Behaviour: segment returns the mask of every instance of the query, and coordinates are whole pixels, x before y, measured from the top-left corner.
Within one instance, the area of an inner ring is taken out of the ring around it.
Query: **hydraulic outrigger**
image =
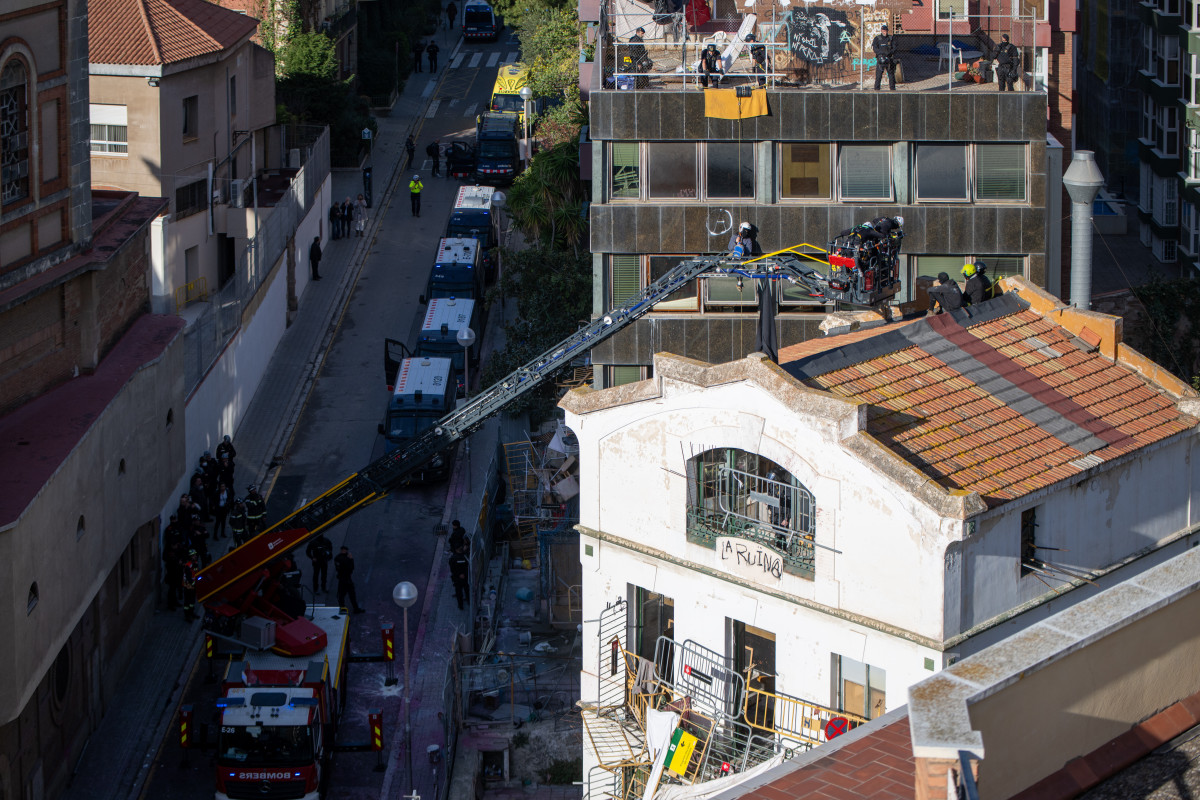
[[[197,599],[205,605],[205,628],[216,635],[239,640],[241,620],[255,615],[277,621],[276,649],[291,655],[305,655],[324,647],[323,633],[304,618],[294,619],[280,611],[272,601],[270,587],[277,579],[271,563],[329,526],[383,497],[399,486],[425,462],[479,428],[485,421],[521,396],[545,383],[583,354],[652,310],[653,306],[696,278],[717,277],[763,280],[784,280],[807,288],[813,297],[871,307],[895,295],[899,288],[897,260],[902,233],[898,231],[879,243],[835,239],[828,251],[808,243],[749,259],[730,256],[699,257],[685,260],[632,297],[469,400],[401,448],[378,459],[198,573],[196,584]],[[830,274],[819,273],[809,262],[828,265]]]

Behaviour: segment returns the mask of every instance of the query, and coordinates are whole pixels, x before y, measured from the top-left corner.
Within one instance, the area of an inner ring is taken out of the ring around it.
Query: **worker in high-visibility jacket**
[[[418,174],[414,174],[412,179],[409,184],[412,213],[414,217],[420,217],[421,197],[421,193],[423,185]]]

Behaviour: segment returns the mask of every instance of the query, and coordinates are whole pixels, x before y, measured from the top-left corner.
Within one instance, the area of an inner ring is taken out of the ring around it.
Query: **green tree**
[[[592,285],[591,262],[589,254],[576,254],[568,251],[535,248],[521,251],[504,251],[503,256],[504,271],[501,283],[492,293],[517,298],[517,318],[504,326],[506,346],[492,355],[482,374],[482,385],[489,386],[535,358],[576,331],[590,317]],[[535,418],[543,418],[552,412],[556,397],[555,385],[548,383],[505,410],[515,414],[528,409]]]
[[[322,33],[309,32],[293,35],[279,51],[279,57],[282,62],[280,74],[283,79],[310,79],[320,81],[336,81],[339,65],[336,51],[333,41]]]
[[[529,69],[529,84],[536,97],[563,99],[567,90],[578,87],[579,67],[579,50],[582,39],[582,29],[574,6],[556,7],[539,4],[525,7],[514,12],[515,18],[512,22],[520,41],[523,62]]]
[[[582,217],[584,190],[579,175],[579,140],[577,136],[535,155],[529,168],[516,179],[508,195],[507,206],[513,221],[529,240],[541,246],[577,250],[587,232],[586,220]]]

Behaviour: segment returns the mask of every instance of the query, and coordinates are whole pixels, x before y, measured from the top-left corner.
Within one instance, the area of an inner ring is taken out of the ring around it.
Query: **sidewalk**
[[[141,636],[142,642],[107,705],[108,710],[91,737],[63,797],[72,800],[132,800],[141,796],[152,770],[159,744],[175,722],[176,710],[203,641],[198,623],[185,624],[180,614],[157,608]],[[383,214],[371,214],[367,236],[325,242],[321,282],[309,284],[300,300],[298,312],[272,357],[263,379],[233,438],[238,450],[235,486],[264,483],[273,469],[272,464],[286,449],[336,327],[334,323],[348,302]],[[410,79],[388,117],[379,117],[373,156],[374,209],[385,207],[398,183],[406,135],[422,121],[430,101],[423,91],[427,81]],[[355,196],[362,191],[361,170],[336,170],[331,174],[333,198]]]

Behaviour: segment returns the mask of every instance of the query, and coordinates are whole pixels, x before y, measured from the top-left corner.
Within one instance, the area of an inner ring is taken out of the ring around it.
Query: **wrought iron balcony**
[[[810,536],[795,531],[765,523],[753,522],[739,516],[712,511],[706,508],[692,505],[687,510],[686,538],[690,542],[715,549],[718,537],[729,537],[742,539],[767,549],[779,555],[784,572],[812,580],[815,576],[815,548]]]

